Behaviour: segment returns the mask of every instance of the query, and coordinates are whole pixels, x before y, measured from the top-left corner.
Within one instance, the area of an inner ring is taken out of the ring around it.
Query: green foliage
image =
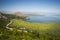
[[[60,23],[31,23],[23,21],[18,19],[14,19],[13,21],[12,19],[13,23],[8,27],[14,28],[14,27],[18,29],[21,28],[27,28],[25,30],[29,31],[26,33],[25,33],[23,29],[22,30],[21,38],[22,37],[21,39],[26,40],[60,40]],[[58,30],[59,30],[59,31],[58,32]],[[32,32],[31,33],[31,31],[32,31]]]
[[[14,22],[9,26],[11,26],[15,27],[13,26],[18,27],[24,27],[32,30],[36,30],[39,31],[37,30],[42,31],[50,31],[55,30],[55,32],[58,28],[59,31],[60,27],[60,23],[32,23],[23,21],[20,19],[16,19],[12,21]]]
[[[9,20],[6,21],[2,19],[0,19],[0,40],[60,40],[60,23],[32,23],[24,21],[20,19],[14,19],[16,17],[11,15],[5,14],[1,14],[3,15],[7,17],[8,17]],[[13,29],[14,30],[7,29],[6,26],[10,21],[12,19],[13,19],[12,21],[12,25],[11,23],[8,27]],[[11,17],[12,17],[13,18],[11,18]]]

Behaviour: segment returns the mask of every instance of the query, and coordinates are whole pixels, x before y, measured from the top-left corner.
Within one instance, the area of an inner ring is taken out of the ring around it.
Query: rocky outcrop
[[[16,17],[26,17],[27,15],[21,12],[17,12],[15,13]]]
[[[30,20],[30,18],[28,18],[28,15],[21,12],[16,12],[15,14],[17,18],[20,18],[26,20]]]
[[[0,19],[6,20],[9,19],[5,16],[1,14],[0,15]]]

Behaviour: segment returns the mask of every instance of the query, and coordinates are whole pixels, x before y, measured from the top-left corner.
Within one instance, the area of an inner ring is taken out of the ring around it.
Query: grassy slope
[[[23,20],[15,19],[15,20],[12,20],[13,22],[11,25],[9,25],[9,27],[13,27],[13,31],[10,30],[5,28],[5,27],[7,23],[10,23],[8,21],[4,21],[4,20],[0,19],[0,40],[60,40],[60,35],[54,35],[54,33],[57,33],[60,34],[60,23],[30,23],[30,22],[26,22],[21,20]],[[32,30],[33,32],[27,32],[26,34],[25,32],[19,32],[19,31],[17,31],[19,28],[23,27],[24,28],[24,27],[30,31]],[[45,33],[44,34],[38,34],[41,33],[43,31],[43,32],[50,32],[50,33],[53,32],[53,34]],[[10,19],[10,17],[12,17],[12,16],[9,17],[8,14],[7,17]],[[40,32],[38,33],[38,32]],[[13,17],[14,18],[14,17]],[[11,18],[12,19],[12,18]],[[17,28],[18,28],[18,29]]]
[[[16,20],[13,20],[13,22],[10,26],[23,27],[24,27],[31,30],[35,30],[40,32],[41,31],[60,31],[60,23],[34,23],[26,22],[18,19],[14,19]]]
[[[26,22],[19,19],[14,19],[14,20],[12,20],[13,22],[12,24],[9,25],[9,27],[12,27],[13,28],[13,31],[10,30],[9,29],[3,28],[0,29],[1,31],[0,31],[0,40],[60,40],[60,35],[54,35],[55,32],[57,33],[57,32],[60,32],[60,23],[30,23],[30,22]],[[32,30],[33,32],[27,32],[27,33],[26,32],[19,32],[19,31],[17,31],[20,28],[23,27],[24,28],[24,27],[30,31]],[[52,32],[52,31],[55,31],[53,34],[45,33],[44,34],[38,34],[41,33],[41,31],[44,31],[44,32]],[[56,32],[56,31],[58,31]],[[40,32],[38,33],[38,32]],[[2,29],[2,30],[1,29]]]
[[[10,25],[9,26],[14,28],[14,27],[19,29],[19,28],[23,27],[21,28],[25,28],[29,30],[30,31],[32,30],[33,32],[29,32],[25,33],[23,32],[21,33],[25,35],[21,35],[25,37],[22,37],[27,40],[60,40],[60,23],[32,23],[23,21],[19,19],[13,19],[15,20],[11,20],[14,22]]]

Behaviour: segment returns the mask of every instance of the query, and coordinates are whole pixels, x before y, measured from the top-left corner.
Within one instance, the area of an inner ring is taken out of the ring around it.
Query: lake
[[[29,22],[60,22],[60,16],[52,15],[48,15],[44,16],[29,16],[30,20],[27,21]]]

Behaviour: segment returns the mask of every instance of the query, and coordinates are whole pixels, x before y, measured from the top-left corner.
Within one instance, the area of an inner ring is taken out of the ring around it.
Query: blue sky
[[[25,12],[47,12],[56,13],[60,13],[60,0],[0,0],[0,11],[4,10],[2,11],[7,11],[18,12],[16,11]]]

